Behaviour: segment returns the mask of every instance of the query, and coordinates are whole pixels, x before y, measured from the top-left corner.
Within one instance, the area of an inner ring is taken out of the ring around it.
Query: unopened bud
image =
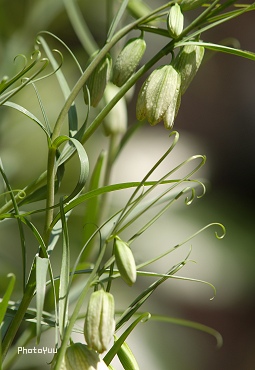
[[[180,51],[175,59],[174,58],[173,64],[176,69],[181,75],[181,94],[183,95],[186,90],[195,76],[201,64],[204,54],[204,47],[197,45],[185,45]]]
[[[112,62],[110,54],[107,54],[99,63],[94,70],[88,79],[84,88],[84,100],[86,104],[89,104],[89,99],[86,87],[88,88],[90,96],[90,102],[91,106],[96,107],[103,96],[105,89],[110,77],[111,69]],[[90,58],[90,62],[95,58],[98,52],[97,52]]]
[[[170,37],[171,37],[175,39],[176,38],[182,33],[184,24],[184,17],[181,10],[180,6],[176,3],[170,8],[168,15],[167,20],[168,33],[169,31]]]
[[[109,370],[105,363],[94,350],[89,349],[85,344],[79,343],[75,343],[68,347],[66,351],[65,356],[61,364],[60,370]],[[55,361],[53,360],[51,367],[52,370],[54,370],[55,366]]]
[[[84,331],[84,335],[89,348],[93,349],[99,353],[106,351],[113,336],[115,328],[114,311],[114,298],[112,294],[105,291],[101,289],[92,293],[89,301],[85,320]]]
[[[113,73],[112,80],[114,84],[120,87],[128,80],[135,71],[141,59],[144,54],[146,48],[146,44],[143,38],[134,38],[129,40],[120,53],[117,58],[113,68]]]
[[[181,82],[181,77],[175,68],[171,65],[165,65],[153,71],[151,74],[143,84],[138,96],[136,109],[137,119],[140,120],[147,119],[151,125],[155,125],[164,119],[165,128],[172,128],[173,124],[172,116],[174,115],[169,112],[175,112],[179,94]]]
[[[103,127],[106,135],[122,134],[126,132],[128,118],[126,102],[124,97],[122,97],[110,111],[104,119],[103,123]],[[105,103],[108,104],[118,92],[119,88],[110,82],[109,82],[105,90],[104,97]]]
[[[65,355],[66,369],[67,370],[102,370],[106,370],[107,368],[106,364],[100,359],[98,354],[93,350],[91,350],[85,345],[81,343],[76,343],[68,347]]]
[[[129,246],[123,241],[118,237],[115,238],[114,250],[115,260],[119,271],[121,276],[126,283],[131,286],[135,283],[137,275],[136,266],[133,254]]]

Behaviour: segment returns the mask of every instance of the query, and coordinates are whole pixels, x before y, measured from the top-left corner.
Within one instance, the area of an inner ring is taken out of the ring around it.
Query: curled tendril
[[[7,191],[5,192],[0,194],[0,196],[5,196],[12,193],[16,192],[18,193],[18,197],[21,199],[24,199],[26,196],[26,194],[24,190],[20,189],[13,189],[15,190]]]
[[[64,59],[63,55],[59,50],[55,49],[51,50],[54,52],[55,52],[60,56],[61,60],[57,67],[51,72],[41,77],[36,79],[37,80],[30,81],[34,83],[39,81],[40,80],[47,78],[53,75],[62,67]],[[47,61],[47,65],[49,64],[49,60],[48,58],[44,58],[40,60],[43,61]]]
[[[23,59],[24,65],[24,66],[19,73],[23,71],[26,67],[28,65],[28,61],[26,56],[23,54],[19,54],[14,57],[14,62],[15,62],[19,59]]]
[[[16,57],[21,56],[25,61],[25,65],[20,72],[19,72],[13,77],[0,85],[0,94],[2,93],[17,81],[21,79],[21,85],[2,95],[2,101],[0,101],[0,105],[2,105],[13,96],[29,83],[33,81],[35,77],[39,74],[46,68],[50,61],[46,58],[42,58],[41,60],[41,52],[38,50],[34,50],[34,51],[31,56],[32,61],[29,65],[27,62],[27,58],[24,55],[20,54]],[[37,63],[43,63],[43,65],[35,72],[30,77],[26,77],[25,74],[33,68]],[[48,76],[44,76],[44,78],[46,77]]]
[[[41,31],[37,34],[36,43],[39,45],[41,45],[40,37],[42,37],[42,35],[48,35],[60,42],[62,44],[72,57],[76,64],[81,74],[83,73],[83,71],[77,59],[69,47],[58,37],[52,33],[47,31]],[[53,51],[58,51],[54,49]]]
[[[185,204],[187,205],[191,205],[193,201],[195,198],[195,189],[193,188],[187,188],[187,190],[191,190],[191,194],[190,197],[186,197],[185,200]]]

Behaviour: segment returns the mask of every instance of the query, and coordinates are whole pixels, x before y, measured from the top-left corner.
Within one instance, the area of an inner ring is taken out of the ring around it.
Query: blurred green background
[[[214,338],[194,330],[173,325],[149,322],[139,326],[131,336],[129,343],[138,359],[141,369],[208,370],[222,369],[249,370],[255,369],[255,324],[254,320],[255,298],[254,188],[255,86],[255,64],[251,61],[219,53],[208,59],[183,98],[179,114],[174,127],[181,133],[180,143],[166,167],[185,159],[188,155],[203,154],[207,155],[207,165],[200,176],[208,179],[207,195],[189,207],[181,205],[170,210],[139,242],[135,254],[138,261],[143,260],[143,252],[153,257],[157,248],[165,250],[210,222],[220,222],[225,225],[228,234],[219,242],[213,235],[214,229],[208,230],[190,243],[182,254],[182,259],[192,243],[192,257],[197,263],[188,265],[180,274],[209,281],[216,286],[217,294],[214,300],[210,302],[211,292],[209,288],[196,283],[171,280],[158,290],[145,305],[145,310],[200,322],[218,330],[223,336],[224,346],[216,350]],[[19,61],[14,62],[15,56],[20,53],[30,56],[37,32],[41,30],[49,30],[64,40],[73,51],[84,68],[88,57],[74,31],[67,16],[62,0],[0,0],[0,76],[13,75],[19,68]],[[40,130],[25,118],[5,107],[0,108],[0,155],[13,188],[21,188],[34,179],[45,169],[47,152],[45,138]],[[143,174],[161,155],[169,143],[168,135],[161,124],[156,127],[144,127],[125,149],[116,166],[113,181],[141,180]],[[11,271],[19,277],[21,262],[17,225],[11,221],[0,223],[0,263],[1,295],[6,283],[5,275]],[[220,42],[228,37],[238,39],[241,49],[255,51],[254,36],[255,13],[250,13],[203,34],[203,41]],[[77,1],[84,17],[99,46],[103,43],[106,31],[105,12],[105,0]],[[63,100],[54,77],[48,79],[47,87],[43,82],[38,84],[50,121],[54,123]],[[23,357],[14,369],[47,369],[45,356],[28,355]],[[41,114],[32,89],[28,87],[14,99],[37,115]],[[146,34],[147,48],[144,60],[148,60],[166,41]],[[99,143],[107,149],[106,140],[100,130],[97,134],[97,143],[90,141],[86,148],[93,163],[98,154]],[[71,87],[78,77],[78,72],[67,56],[63,68]],[[165,271],[179,258],[177,253],[155,266]],[[76,163],[74,160],[67,169],[67,175],[70,180],[65,186],[72,189],[72,180],[76,173]],[[73,241],[80,245],[82,237],[75,232],[77,225],[82,223],[78,215],[73,227]],[[118,292],[120,301],[130,302],[134,294],[131,290],[122,297],[121,283]],[[135,97],[129,104],[130,124],[134,121]],[[21,283],[18,279],[14,298],[20,299]],[[165,1],[150,0],[149,4],[154,8]],[[146,287],[147,281],[139,278],[138,287]],[[80,98],[80,116],[84,116],[82,98]],[[49,343],[46,336],[41,343]],[[192,17],[197,13],[193,12],[186,17]],[[124,200],[117,197],[116,203]],[[34,253],[31,249],[31,259]]]

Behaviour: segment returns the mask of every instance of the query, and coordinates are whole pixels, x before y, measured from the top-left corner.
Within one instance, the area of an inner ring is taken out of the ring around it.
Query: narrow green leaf
[[[126,339],[134,329],[140,322],[143,322],[149,320],[151,316],[150,313],[146,312],[146,313],[141,314],[137,319],[133,321],[120,337],[118,339],[111,348],[105,356],[104,359],[104,361],[108,366],[112,360],[119,350]]]
[[[99,196],[106,193],[123,190],[131,188],[136,188],[142,183],[140,182],[131,182],[127,183],[120,183],[101,187],[98,189],[92,190],[84,194],[82,194],[77,197],[66,204],[64,208],[66,213],[67,212],[91,198]],[[153,185],[158,184],[158,181],[147,181],[142,185],[146,187]],[[174,179],[172,180],[161,181],[161,185],[177,182],[181,180],[179,179]],[[60,214],[57,214],[54,219],[52,223],[52,227],[53,226],[57,223],[60,218]],[[45,211],[45,209],[40,209],[42,210],[31,211],[33,212],[27,212],[27,215],[31,214]],[[7,213],[4,217],[4,218],[7,217]],[[194,181],[192,180],[186,180],[189,181]]]
[[[69,239],[66,218],[63,207],[63,199],[60,202],[60,210],[62,229],[63,240],[62,247],[62,253],[61,270],[60,275],[59,298],[59,322],[60,336],[63,337],[64,333],[68,320],[68,290],[69,284],[70,262],[70,256]]]
[[[38,37],[39,42],[41,43],[44,49],[46,54],[50,61],[53,67],[56,71],[56,74],[55,72],[57,78],[65,100],[67,99],[70,93],[70,89],[68,85],[67,81],[61,69],[59,68],[57,63],[45,39],[39,34]],[[72,136],[77,132],[78,128],[78,123],[76,107],[74,102],[73,102],[68,112],[69,130],[69,134]]]
[[[254,2],[253,4],[246,7],[238,11],[230,13],[226,13],[224,14],[215,21],[211,22],[210,16],[209,18],[205,20],[210,23],[208,24],[207,22],[204,26],[200,24],[200,25],[196,23],[196,22],[198,18],[194,21],[196,27],[197,25],[201,26],[197,30],[190,34],[189,34],[185,40],[189,40],[193,39],[197,36],[199,36],[206,31],[219,25],[230,20],[243,14],[248,11],[253,10],[254,10]],[[214,18],[214,14],[218,13],[220,7],[218,8],[216,7],[212,13],[212,21]],[[192,24],[187,27],[188,31],[193,29]],[[223,8],[227,4],[222,4]],[[232,4],[235,1],[231,1]],[[206,13],[207,9],[205,12]]]
[[[87,25],[83,16],[79,8],[76,0],[64,0],[64,4],[70,21],[85,51],[90,55],[98,49],[98,47],[90,30]]]
[[[216,330],[212,328],[197,322],[192,321],[183,319],[165,316],[151,314],[151,320],[159,322],[169,323],[173,324],[187,327],[195,329],[204,332],[213,336],[214,336],[217,342],[217,347],[219,348],[221,347],[223,343],[223,339],[220,333]]]
[[[7,101],[3,105],[10,107],[17,110],[18,111],[23,114],[27,117],[33,121],[38,124],[38,125],[46,134],[49,139],[49,133],[47,129],[44,126],[40,120],[29,111],[25,108],[16,103]]]
[[[154,282],[145,289],[144,289],[142,293],[138,295],[125,311],[123,313],[116,323],[116,330],[118,330],[134,315],[143,304],[160,285],[165,282],[168,278],[169,277],[166,276],[175,274],[178,271],[186,264],[186,261],[189,256],[190,252],[186,258],[182,261],[171,267],[167,273],[166,272],[165,276],[160,278]]]
[[[126,9],[129,0],[123,0],[120,7],[113,20],[109,29],[107,37],[107,41],[109,42],[113,36],[114,33]]]
[[[37,335],[37,343],[41,342],[40,341],[41,331],[41,327],[42,315],[45,297],[46,288],[47,274],[48,269],[49,265],[49,261],[48,258],[42,258],[38,256],[36,256],[36,296],[37,318],[37,322],[36,326],[37,330],[36,329]]]
[[[76,195],[80,193],[82,189],[83,189],[88,177],[89,171],[89,162],[88,157],[84,148],[81,143],[77,140],[73,138],[69,138],[68,136],[59,136],[52,144],[52,146],[57,148],[63,143],[66,141],[70,141],[74,146],[77,151],[78,156],[80,161],[80,173],[79,178],[77,184],[75,188],[70,195],[65,198],[65,202],[68,202],[73,199]],[[58,158],[57,166],[60,166],[65,160],[65,156],[60,155],[59,160]]]
[[[238,49],[222,45],[212,43],[202,42],[188,41],[190,42],[181,42],[183,41],[176,43],[176,46],[195,45],[202,46],[208,49],[212,50],[226,53],[242,57],[248,59],[255,61],[255,53],[248,51]]]
[[[83,240],[84,242],[88,241],[91,236],[95,230],[98,222],[99,212],[99,197],[95,197],[88,199],[84,215],[84,227]],[[96,163],[93,171],[91,177],[88,189],[90,191],[100,188],[100,183],[102,179],[102,172],[106,157],[106,152],[102,151]],[[93,241],[91,241],[86,248],[85,252],[86,256],[89,256],[93,247]],[[85,260],[85,255],[84,258]]]
[[[40,108],[44,119],[45,124],[45,128],[48,133],[48,136],[51,137],[52,131],[51,133],[51,128],[49,122],[49,120],[47,116],[46,111],[43,104],[38,90],[35,84],[35,83],[32,82],[32,85],[35,91]]]
[[[26,267],[26,245],[25,236],[22,223],[19,217],[17,217],[17,221],[19,230],[20,239],[22,255],[22,267],[23,277],[22,275],[23,281],[23,288],[25,291]],[[11,199],[13,206],[15,216],[19,216],[19,210],[17,202],[11,186],[9,182],[8,178],[4,170],[2,162],[0,157],[0,172],[4,180],[6,186],[10,194]]]
[[[11,273],[6,276],[11,279],[8,285],[4,295],[0,303],[0,326],[3,321],[5,314],[7,310],[9,301],[15,285],[16,278],[14,274]]]

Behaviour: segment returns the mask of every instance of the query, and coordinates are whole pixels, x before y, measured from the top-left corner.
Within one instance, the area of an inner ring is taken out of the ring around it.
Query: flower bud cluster
[[[191,82],[195,76],[200,66],[203,59],[204,53],[204,47],[197,45],[192,44],[190,45],[186,44],[180,51],[175,59],[174,58],[173,64],[176,70],[180,73],[181,77],[181,94],[183,95],[189,86]]]
[[[196,44],[188,44],[181,48],[181,49],[177,56],[173,60],[171,64],[162,66],[153,71],[143,84],[138,95],[136,110],[137,119],[142,120],[147,119],[151,125],[155,125],[163,120],[166,128],[169,129],[173,128],[174,121],[179,109],[181,101],[181,97],[185,92],[196,74],[201,64],[204,54],[204,47]]]

